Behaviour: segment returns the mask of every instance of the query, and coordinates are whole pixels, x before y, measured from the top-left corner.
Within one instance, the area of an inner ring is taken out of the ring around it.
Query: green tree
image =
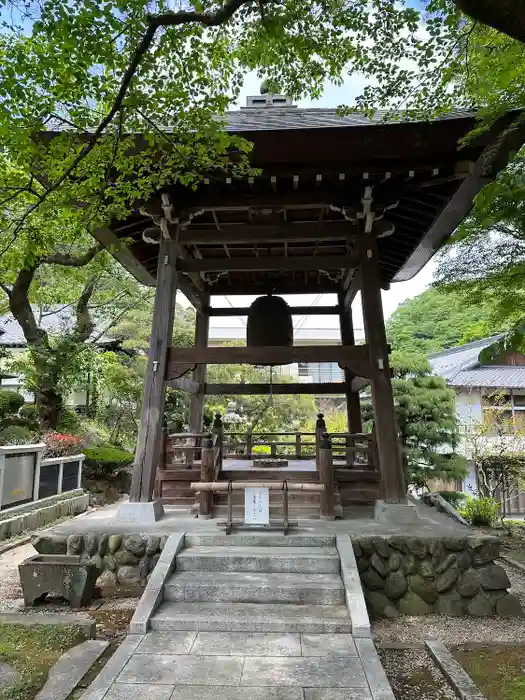
[[[482,300],[482,308],[491,307],[495,327],[508,331],[505,342],[497,348],[500,353],[506,349],[525,349],[524,334],[523,335],[525,290],[525,155],[522,154],[492,183],[479,195],[468,219],[463,222],[438,257],[437,283],[444,292],[456,294],[478,314],[478,302]]]
[[[84,377],[90,365],[95,343],[128,311],[144,303],[147,296],[141,286],[84,232],[77,238],[78,230],[62,221],[64,228],[53,229],[42,221],[46,234],[38,241],[30,236],[21,236],[0,260],[0,288],[12,314],[21,327],[28,346],[28,353],[10,360],[11,368],[24,375],[26,387],[35,392],[37,405],[44,424],[52,428],[58,425],[65,397],[80,376]],[[46,331],[46,317],[59,311],[62,326]],[[41,220],[40,213],[34,221]]]
[[[394,350],[409,353],[420,353],[425,355],[491,335],[505,329],[505,322],[495,312],[490,298],[458,293],[453,290],[429,288],[421,294],[402,303],[387,321],[387,336]]]
[[[431,374],[427,360],[423,356],[392,352],[391,365],[393,376],[393,388],[399,435],[408,484],[420,488],[428,488],[428,483],[433,479],[455,480],[464,478],[467,472],[465,459],[456,453],[459,436],[455,404],[455,395],[442,378]],[[371,402],[363,402],[363,413],[368,422],[373,419]]]

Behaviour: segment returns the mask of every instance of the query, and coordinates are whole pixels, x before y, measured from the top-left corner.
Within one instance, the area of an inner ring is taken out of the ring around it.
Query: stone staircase
[[[175,570],[164,586],[162,603],[150,621],[151,629],[164,631],[181,630],[240,632],[350,633],[352,629],[345,601],[345,591],[340,572],[340,561],[333,535],[292,535],[285,537],[281,534],[215,535],[186,535],[186,548],[177,554]]]

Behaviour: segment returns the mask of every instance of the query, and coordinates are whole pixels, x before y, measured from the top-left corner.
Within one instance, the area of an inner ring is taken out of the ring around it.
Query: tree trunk
[[[456,7],[476,21],[489,26],[501,32],[518,41],[525,42],[525,0],[453,0]]]
[[[45,426],[53,430],[57,428],[63,406],[63,401],[61,395],[53,389],[39,389],[36,393],[36,403],[39,414]]]

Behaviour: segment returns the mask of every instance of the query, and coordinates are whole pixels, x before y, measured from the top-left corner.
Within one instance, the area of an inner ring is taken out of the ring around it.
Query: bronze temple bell
[[[283,298],[269,294],[256,299],[250,306],[247,319],[247,347],[273,346],[293,347],[293,325],[290,307]]]

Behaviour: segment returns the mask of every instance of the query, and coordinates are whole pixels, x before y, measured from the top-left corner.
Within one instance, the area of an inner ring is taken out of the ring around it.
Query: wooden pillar
[[[210,434],[204,438],[202,443],[201,474],[201,482],[210,483],[214,481],[214,455],[213,442]],[[200,510],[199,517],[206,519],[212,517],[213,499],[213,493],[209,491],[200,490]]]
[[[316,422],[316,433],[315,438],[316,456],[317,468],[319,471],[319,457],[320,445],[322,438],[323,434],[325,434],[327,429],[323,413],[319,413]]]
[[[372,396],[379,463],[382,479],[384,498],[387,503],[406,503],[406,483],[398,438],[385,328],[381,296],[380,275],[376,238],[373,233],[362,232],[358,238],[360,263],[361,293],[366,341],[370,351],[371,381]]]
[[[348,431],[351,433],[362,433],[362,419],[359,392],[352,390],[352,381],[355,375],[349,369],[344,369],[344,375],[347,412]],[[338,300],[340,310],[339,314],[340,322],[341,342],[343,346],[355,346],[355,340],[352,313],[351,308],[345,309],[345,294],[340,292]]]
[[[328,434],[324,432],[319,447],[319,475],[320,483],[325,486],[320,497],[320,517],[324,520],[335,520],[334,499],[334,479],[333,468],[332,445]]]
[[[197,393],[191,394],[190,402],[189,429],[190,433],[201,433],[203,429],[204,400],[205,400],[204,388],[206,380],[207,366],[204,364],[198,364],[193,372],[193,380],[200,384]],[[205,347],[208,345],[209,329],[209,294],[206,294],[205,298],[203,298],[201,310],[197,310],[196,315],[195,342],[195,347]]]
[[[177,254],[177,242],[163,238],[160,242],[156,286],[151,334],[144,388],[144,396],[130,494],[130,501],[148,502],[152,500],[156,471],[161,459],[162,439],[162,431],[164,423],[165,389],[165,378],[168,350],[172,341],[176,295],[178,284],[178,274],[175,268]]]

